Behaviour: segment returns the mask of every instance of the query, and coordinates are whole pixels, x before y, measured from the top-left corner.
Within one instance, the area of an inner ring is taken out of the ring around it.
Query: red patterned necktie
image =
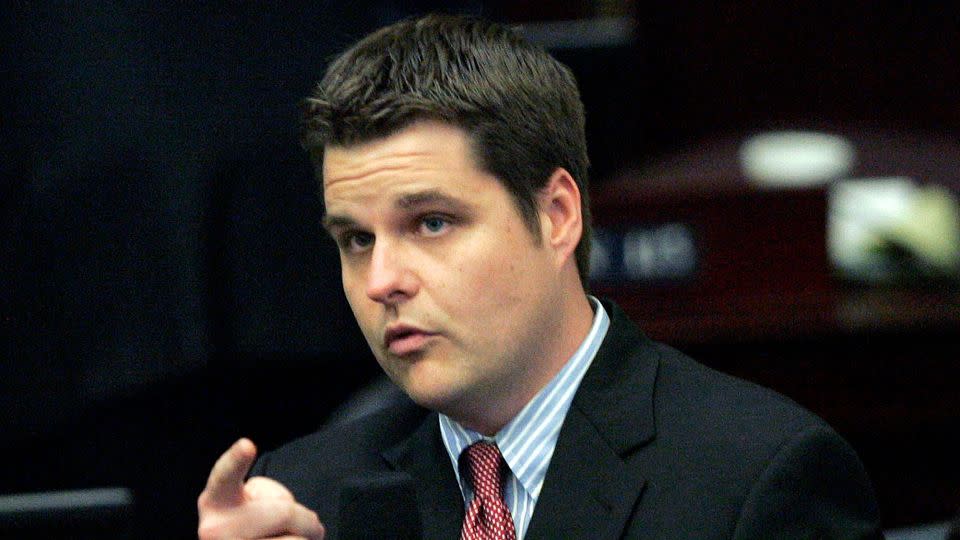
[[[480,441],[464,449],[461,459],[465,459],[468,476],[474,496],[467,510],[463,524],[461,540],[516,540],[516,535],[513,520],[503,498],[502,480],[501,473],[505,467],[505,462],[496,444]]]

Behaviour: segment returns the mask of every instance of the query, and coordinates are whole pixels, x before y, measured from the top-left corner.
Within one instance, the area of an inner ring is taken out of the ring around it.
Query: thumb
[[[292,493],[282,484],[270,478],[257,476],[250,478],[246,483],[244,487],[244,492],[248,500],[269,498],[285,500],[293,502],[295,499]]]

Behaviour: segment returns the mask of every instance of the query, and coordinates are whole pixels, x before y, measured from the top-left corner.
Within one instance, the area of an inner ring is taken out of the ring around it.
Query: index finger
[[[244,501],[243,490],[244,480],[256,457],[256,448],[250,439],[242,438],[230,447],[215,463],[208,478],[205,490],[207,504],[218,507],[236,505]]]

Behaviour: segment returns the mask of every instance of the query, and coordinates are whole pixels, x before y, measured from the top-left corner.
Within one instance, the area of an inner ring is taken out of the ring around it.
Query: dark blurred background
[[[680,199],[710,191],[711,182],[741,180],[730,141],[764,129],[816,129],[846,134],[868,151],[859,162],[862,175],[904,174],[960,191],[960,29],[960,5],[935,3],[811,2],[635,2],[631,0],[388,2],[175,3],[18,1],[7,3],[0,18],[2,225],[0,389],[0,493],[118,486],[132,489],[145,538],[191,537],[195,527],[195,499],[215,458],[239,435],[251,436],[263,449],[317,428],[336,405],[379,373],[341,293],[337,253],[319,226],[320,206],[310,165],[297,143],[298,104],[321,76],[331,56],[372,29],[402,17],[435,10],[475,13],[520,25],[576,71],[587,110],[593,189],[600,204],[651,181],[685,177]],[[874,478],[888,528],[947,520],[960,506],[960,469],[957,452],[960,296],[951,280],[874,284],[850,283],[828,273],[809,277],[815,289],[753,291],[749,286],[708,294],[709,301],[684,302],[683,285],[637,284],[599,289],[618,298],[653,336],[673,343],[713,366],[772,386],[822,415],[854,444]],[[808,250],[811,238],[782,235],[784,252]],[[599,207],[598,222],[611,228],[632,218]],[[724,222],[748,235],[752,225],[728,214]]]

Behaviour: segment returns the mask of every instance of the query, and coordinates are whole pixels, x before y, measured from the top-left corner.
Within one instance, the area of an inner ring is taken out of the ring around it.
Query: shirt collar
[[[464,494],[469,492],[460,477],[458,465],[459,456],[465,448],[481,439],[491,440],[498,445],[510,469],[524,488],[535,500],[538,496],[564,419],[582,378],[591,364],[604,338],[611,321],[600,302],[594,296],[588,296],[594,308],[594,320],[589,332],[576,351],[549,383],[540,390],[522,410],[491,439],[464,427],[443,413],[439,415],[441,436],[447,450],[458,481]]]

